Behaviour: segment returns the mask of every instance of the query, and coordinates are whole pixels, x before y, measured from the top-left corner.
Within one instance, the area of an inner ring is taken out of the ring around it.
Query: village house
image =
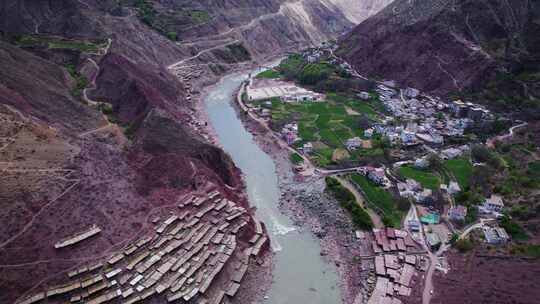
[[[370,167],[368,170],[367,176],[370,180],[379,185],[382,185],[386,183],[386,178],[385,173],[383,168],[374,168]]]
[[[467,214],[467,208],[461,205],[457,205],[457,206],[450,208],[448,212],[448,217],[450,220],[457,221],[464,221]]]
[[[310,101],[315,102],[324,100],[324,96],[323,94],[307,91],[309,92],[302,92],[291,94],[281,96],[281,100],[285,102],[301,102]]]
[[[288,145],[292,145],[293,144],[297,141],[297,137],[295,133],[291,132],[288,132],[283,135],[284,140],[286,141]]]
[[[310,142],[303,144],[303,152],[306,154],[312,153],[313,149],[313,144]]]
[[[260,115],[261,117],[266,118],[271,117],[271,110],[267,109],[260,109]]]
[[[460,149],[454,148],[449,148],[442,151],[441,150],[442,158],[445,159],[453,159],[458,157],[462,155],[462,151]]]
[[[409,229],[413,232],[419,232],[420,230],[420,225],[419,221],[415,220],[409,220],[408,223]]]
[[[405,89],[404,93],[406,97],[411,98],[415,98],[419,96],[420,92],[418,89],[412,88],[408,87],[410,88]]]
[[[449,195],[454,195],[460,192],[461,190],[461,189],[458,183],[454,181],[451,181],[448,186],[447,190]]]
[[[490,198],[486,198],[483,205],[481,207],[490,212],[496,212],[500,213],[503,209],[504,208],[504,204],[501,196],[496,195],[492,194]]]
[[[319,101],[324,100],[324,95],[319,93],[314,92],[298,86],[293,83],[270,79],[261,79],[251,78],[246,88],[246,93],[249,101],[267,100],[274,98],[279,98],[283,101],[288,102],[315,101]]]
[[[427,156],[426,156],[419,158],[415,160],[414,167],[421,169],[425,169],[425,168],[429,167],[430,163]]]
[[[421,190],[422,188],[419,183],[412,179],[407,179],[405,183],[401,182],[397,183],[397,186],[400,196],[407,198],[415,199],[416,193],[416,192]]]
[[[348,150],[355,150],[361,147],[362,145],[362,140],[358,137],[353,137],[355,138],[351,138],[346,141],[345,146],[346,146]]]
[[[504,205],[502,198],[498,195],[492,194],[491,197],[485,199],[483,204],[479,208],[479,210],[485,213],[499,213],[503,211]]]
[[[428,213],[428,214],[421,216],[420,219],[421,223],[428,225],[432,225],[439,224],[440,220],[440,215],[437,213]]]
[[[448,185],[444,184],[440,184],[440,190],[446,192],[448,191]]]
[[[496,245],[499,244],[503,244],[509,241],[509,237],[505,229],[500,227],[487,227],[487,226],[483,228],[484,236],[487,243]]]
[[[370,140],[361,140],[362,143],[361,146],[363,149],[372,149],[373,147],[372,141]]]
[[[407,187],[407,184],[402,182],[398,182],[397,185],[398,191],[401,197],[413,199],[411,198],[414,198],[414,191],[413,191]]]
[[[424,189],[424,190],[415,194],[415,198],[417,202],[426,205],[428,205],[433,203],[433,191],[430,189]]]
[[[441,241],[439,237],[436,233],[426,233],[426,239],[428,244],[432,250],[436,250],[440,247],[441,243]]]
[[[292,145],[292,144],[300,139],[298,136],[298,125],[295,123],[289,123],[291,124],[287,124],[282,128],[281,132],[282,138],[286,141],[288,145]]]
[[[369,128],[369,129],[364,130],[364,135],[366,138],[370,138],[372,137],[374,132],[373,128]]]
[[[416,134],[413,132],[408,131],[404,130],[401,134],[401,140],[404,145],[411,145],[416,143]]]
[[[484,109],[477,107],[473,107],[468,110],[468,112],[467,117],[472,120],[475,121],[480,121],[484,116]]]
[[[368,100],[370,97],[369,93],[364,91],[361,92],[356,95],[361,99],[364,100]]]
[[[406,183],[408,188],[413,191],[420,191],[422,188],[420,184],[416,180],[412,179],[406,179]]]
[[[465,103],[464,103],[460,100],[455,100],[457,101],[453,101],[450,105],[450,108],[453,114],[457,117],[466,117],[468,112],[468,108]]]
[[[417,133],[416,136],[417,137],[425,142],[429,144],[438,145],[442,145],[444,142],[444,137],[439,134],[435,132],[432,132],[428,133]]]
[[[389,141],[392,144],[396,144],[398,141],[400,137],[398,133],[392,132],[388,132],[387,134],[386,132],[386,137]]]

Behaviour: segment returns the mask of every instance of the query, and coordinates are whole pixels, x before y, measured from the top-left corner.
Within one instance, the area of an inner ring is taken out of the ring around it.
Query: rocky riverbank
[[[267,250],[259,257],[251,261],[248,270],[240,288],[236,296],[231,299],[231,303],[245,304],[246,303],[261,303],[268,292],[272,283],[273,255],[268,245]],[[209,142],[218,147],[223,148],[218,139],[218,136],[215,130],[209,122],[210,120],[206,111],[205,100],[211,90],[220,83],[221,79],[217,77],[210,79],[206,79],[205,84],[194,98],[194,102],[192,106],[194,111],[192,119],[199,123],[195,131],[200,135],[206,138]],[[245,66],[232,69],[230,74],[239,73],[245,70]],[[243,193],[241,195],[247,200],[245,184],[243,188],[239,190]],[[253,70],[256,66],[255,63],[248,68]]]
[[[367,303],[368,286],[367,281],[371,265],[362,263],[359,257],[370,253],[369,240],[358,241],[355,235],[355,231],[350,218],[339,206],[337,201],[326,193],[324,178],[320,176],[307,177],[300,177],[293,172],[288,152],[280,147],[273,137],[269,136],[268,131],[259,124],[250,119],[235,103],[235,107],[247,130],[251,132],[257,144],[272,157],[275,163],[281,192],[280,207],[283,213],[289,216],[300,229],[309,229],[319,240],[322,248],[320,253],[328,263],[335,263],[340,279],[339,284],[344,303]]]

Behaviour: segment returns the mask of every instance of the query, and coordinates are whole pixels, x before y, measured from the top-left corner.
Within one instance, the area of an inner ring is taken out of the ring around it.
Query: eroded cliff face
[[[253,55],[263,57],[269,55],[275,55],[281,51],[322,42],[345,32],[361,21],[383,8],[391,0],[298,0],[294,1],[274,0],[250,0],[246,1],[230,0],[217,2],[213,1],[174,0],[165,2],[148,1],[148,13],[143,17],[145,21],[158,31],[167,34],[172,34],[179,43],[180,48],[184,46],[191,48],[192,53],[199,51],[203,45],[213,41],[225,43],[236,40],[241,41],[246,48],[251,51]],[[137,7],[137,3],[127,1],[131,7]]]
[[[448,1],[444,0],[430,1],[403,1],[394,2],[379,13],[362,23],[341,41],[341,47],[338,53],[352,62],[359,72],[376,77],[396,80],[404,84],[439,93],[476,93],[469,97],[488,100],[495,105],[505,105],[500,100],[506,100],[510,107],[516,106],[527,107],[533,103],[537,103],[539,95],[537,74],[539,66],[540,43],[538,18],[540,11],[539,3],[518,0],[500,1]]]
[[[392,0],[368,0],[364,1],[352,0],[321,0],[322,3],[329,7],[334,6],[337,10],[341,11],[350,22],[354,24],[358,24],[375,14],[392,2]]]

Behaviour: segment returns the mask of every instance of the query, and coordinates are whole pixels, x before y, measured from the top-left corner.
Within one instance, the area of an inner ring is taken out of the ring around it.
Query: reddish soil
[[[525,304],[538,303],[540,292],[538,281],[540,274],[540,265],[539,261],[510,256],[503,256],[495,255],[482,249],[479,249],[464,255],[454,251],[448,254],[448,259],[451,269],[447,275],[437,272],[434,277],[435,293],[430,304],[479,304],[483,303],[490,304]]]

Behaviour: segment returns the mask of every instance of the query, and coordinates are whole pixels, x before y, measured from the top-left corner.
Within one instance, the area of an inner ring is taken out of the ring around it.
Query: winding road
[[[509,129],[507,134],[496,136],[487,140],[486,143],[486,145],[490,147],[494,147],[496,141],[502,141],[507,139],[513,137],[514,133],[516,129],[524,127],[528,125],[528,123],[527,122],[523,122],[519,124],[511,127]]]
[[[430,259],[430,264],[425,276],[425,281],[423,293],[422,298],[422,304],[429,304],[431,300],[432,296],[433,289],[433,276],[435,269],[435,264],[437,261],[438,257],[442,256],[446,251],[452,247],[452,244],[449,243],[442,245],[436,253],[431,252],[428,248],[426,243],[424,240],[423,245],[427,251]],[[480,221],[473,224],[465,228],[460,234],[457,240],[460,240],[464,238],[475,229],[479,229],[483,227],[486,222],[493,221],[493,219],[480,219]]]

